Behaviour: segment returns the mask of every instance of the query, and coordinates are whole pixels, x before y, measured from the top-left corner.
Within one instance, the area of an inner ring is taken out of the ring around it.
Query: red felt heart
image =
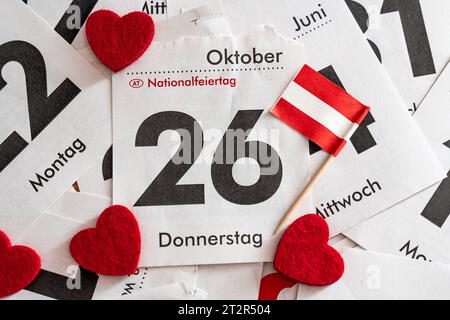
[[[344,271],[344,262],[340,254],[333,248],[327,244],[329,237],[329,231],[328,226],[324,219],[315,214],[310,214],[297,219],[286,231],[283,235],[278,245],[274,260],[274,268],[290,278],[304,284],[318,286],[330,285],[340,279]]]
[[[72,239],[70,245],[70,251],[72,256],[79,265],[88,270],[102,275],[121,276],[128,275],[135,272],[137,268],[139,260],[141,248],[141,238],[138,223],[135,217],[131,211],[124,206],[114,205],[104,210],[98,219],[96,228],[90,228],[77,233]]]
[[[0,298],[11,295],[28,286],[36,277],[39,273],[41,264],[39,255],[29,247],[17,245],[12,247],[8,237],[0,230]]]
[[[93,51],[99,60],[112,71],[117,72],[130,65],[142,56],[151,44],[154,34],[154,24],[151,16],[141,12],[133,12],[121,17],[112,11],[106,10],[100,10],[91,14],[86,23],[86,31],[87,39]]]

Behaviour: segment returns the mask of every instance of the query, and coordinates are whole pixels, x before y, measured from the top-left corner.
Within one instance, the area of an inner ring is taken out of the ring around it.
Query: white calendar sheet
[[[438,262],[450,263],[450,222],[448,218],[450,213],[450,180],[447,178],[441,182],[427,189],[415,196],[389,209],[378,216],[363,223],[347,231],[346,235],[368,250],[376,250],[389,253],[405,255],[414,259],[440,261]],[[420,106],[414,117],[430,143],[445,169],[450,170],[450,129],[448,124],[450,120],[450,65],[448,65]]]
[[[139,11],[144,12],[152,16],[155,21],[165,20],[167,17],[167,7],[166,0],[66,0],[24,0],[34,11],[50,24],[58,34],[77,49],[82,49],[88,45],[85,33],[85,23],[89,15],[93,12],[104,9],[111,10],[120,15],[135,11]]]
[[[450,30],[450,2],[446,0],[354,0],[347,0],[346,2],[363,32],[383,66],[388,72],[410,112],[413,114],[450,59],[450,42],[446,40]]]
[[[309,161],[307,143],[301,136],[268,113],[282,91],[303,64],[303,46],[277,36],[271,28],[263,28],[248,36],[237,38],[226,36],[187,38],[165,45],[154,45],[135,65],[113,76],[114,111],[113,156],[113,201],[131,207],[141,224],[143,239],[142,265],[158,266],[165,265],[259,262],[272,260],[278,237],[273,236],[275,227],[309,179]],[[227,59],[239,59],[238,66],[229,64]]]
[[[199,266],[196,286],[196,290],[202,292],[208,300],[257,300],[258,296],[259,287],[263,264],[261,263],[251,263],[247,264],[206,265]],[[195,296],[199,296],[198,292]]]
[[[224,0],[223,5],[232,30],[237,34],[247,32],[262,24],[271,24],[281,34],[304,45],[308,64],[340,85],[361,102],[371,107],[371,112],[334,163],[320,179],[313,191],[313,200],[316,207],[316,212],[325,218],[330,226],[330,235],[333,236],[432,185],[446,176],[429,146],[408,112],[406,107],[385,70],[381,66],[347,6],[344,0],[308,0],[298,1],[280,0],[276,1],[262,0]],[[311,151],[312,155],[312,165],[316,168],[322,164],[327,155],[313,147]],[[169,6],[183,8],[183,3],[177,6],[178,0],[169,0]],[[250,13],[253,19],[247,18]]]
[[[228,22],[225,20],[222,7],[219,1],[210,1],[208,4],[188,11],[176,17],[162,21],[158,21],[155,26],[156,32],[153,41],[156,43],[164,43],[173,41],[184,36],[206,36],[214,34],[231,34]],[[87,171],[77,180],[80,191],[105,196],[112,197],[112,151],[111,140],[109,145],[102,152],[103,156],[99,158],[91,168]],[[101,64],[93,53],[89,46],[79,51],[87,60],[108,77],[112,76],[111,71]]]
[[[100,155],[100,150],[107,146],[111,134],[110,83],[87,62],[28,7],[20,1],[7,0],[0,3],[0,10],[3,16],[0,23],[2,31],[0,35],[0,100],[1,104],[0,117],[0,182],[4,187],[0,192],[0,227],[13,241],[84,172],[89,168]]]
[[[450,44],[446,37],[450,32],[450,1],[444,0],[345,0],[346,3],[377,57],[389,74],[403,99],[408,110],[413,114],[422,100],[446,65],[450,57]],[[205,3],[205,0],[168,0],[168,16],[170,17]],[[304,22],[308,23],[308,17],[302,17]],[[230,0],[222,0],[226,6]]]
[[[29,287],[8,298],[12,299],[43,299],[76,300],[119,299],[149,298],[164,297],[169,299],[180,298],[196,298],[189,293],[195,289],[197,278],[197,267],[139,268],[135,274],[123,277],[98,276],[98,275],[80,268],[70,255],[69,247],[70,241],[75,234],[88,227],[94,227],[99,214],[112,204],[110,198],[96,196],[73,192],[66,192],[62,197],[34,222],[28,230],[16,242],[31,247],[40,255],[42,264],[40,273],[37,278]]]
[[[413,261],[407,258],[356,249],[348,249],[343,255],[346,269],[342,278],[332,285],[321,287],[299,285],[298,300],[424,300],[432,299],[437,300],[446,300],[450,298],[448,283],[450,279],[450,266],[446,264],[432,263],[420,261]]]

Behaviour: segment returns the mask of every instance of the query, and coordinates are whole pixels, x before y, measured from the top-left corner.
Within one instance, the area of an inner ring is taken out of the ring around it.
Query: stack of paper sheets
[[[0,228],[15,242],[33,247],[42,257],[42,271],[34,284],[8,299],[256,299],[260,298],[285,299],[450,299],[447,283],[450,279],[450,184],[446,174],[450,169],[450,65],[450,44],[445,37],[450,33],[450,2],[443,0],[390,1],[386,0],[216,0],[120,0],[27,0],[3,0],[0,4],[0,106],[0,203]],[[332,246],[342,253],[346,266],[344,277],[333,285],[318,289],[287,281],[271,267],[279,236],[272,235],[278,223],[327,157],[324,152],[268,113],[303,64],[310,65],[372,109],[343,152],[323,176],[294,218],[315,212],[329,223]],[[79,268],[67,249],[74,234],[95,223],[98,215],[113,203],[129,207],[137,217],[142,235],[142,253],[137,273],[119,278],[100,276]],[[87,15],[103,8],[122,14],[139,10],[152,16],[155,22],[155,36],[149,50],[132,65],[114,75],[96,59],[87,42],[84,29]],[[240,137],[229,137],[228,129],[239,129]]]

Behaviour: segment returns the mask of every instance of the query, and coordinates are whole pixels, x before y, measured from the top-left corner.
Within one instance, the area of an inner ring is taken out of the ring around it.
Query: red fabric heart
[[[141,238],[138,223],[134,215],[130,210],[123,206],[115,205],[104,210],[97,221],[96,228],[90,228],[77,233],[72,239],[70,245],[70,251],[72,256],[79,265],[88,270],[102,275],[123,276],[131,274],[135,272],[137,268],[139,260],[141,248]]]
[[[333,283],[340,279],[344,271],[344,262],[340,254],[333,248],[327,244],[329,237],[329,231],[328,226],[324,219],[315,214],[310,214],[297,219],[286,231],[283,235],[278,245],[274,260],[274,268],[290,278],[306,285],[321,286],[328,285]]]
[[[13,294],[28,286],[36,277],[39,273],[41,264],[39,255],[29,247],[17,245],[12,247],[8,237],[0,230],[0,298],[8,296]]]
[[[155,31],[153,20],[150,15],[140,12],[133,12],[121,17],[112,11],[106,10],[100,10],[91,14],[86,23],[86,33],[87,39],[93,51],[99,60],[112,71],[116,72],[121,70],[128,66],[140,58],[145,52],[151,44]]]

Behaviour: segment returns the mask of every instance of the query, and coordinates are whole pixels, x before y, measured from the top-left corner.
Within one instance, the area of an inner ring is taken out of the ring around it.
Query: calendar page
[[[79,267],[70,255],[69,244],[73,235],[88,227],[95,227],[98,214],[111,205],[112,199],[73,192],[66,192],[62,197],[34,222],[31,226],[17,241],[22,244],[32,246],[39,254],[41,258],[41,269],[37,279],[29,286],[8,299],[47,299],[66,300],[133,299],[141,297],[146,299],[160,297],[177,298],[181,287],[185,300],[196,285],[197,277],[197,267],[138,268],[134,274],[122,277],[102,276]],[[47,230],[43,234],[42,230]]]
[[[446,263],[450,263],[450,219],[448,219],[450,212],[450,177],[427,189],[415,196],[389,209],[385,212],[347,231],[346,235],[367,249],[403,255],[420,260],[432,260]],[[448,170],[450,169],[450,130],[448,124],[450,117],[450,65],[448,65],[420,106],[414,118],[424,133],[444,167]]]
[[[326,219],[330,227],[330,235],[334,236],[443,179],[446,175],[425,139],[410,115],[402,99],[388,75],[377,59],[346,4],[345,0],[309,0],[297,1],[281,0],[277,1],[261,0],[224,0],[223,4],[233,32],[237,34],[247,32],[262,24],[270,24],[281,34],[304,45],[308,64],[313,68],[321,72],[363,103],[371,107],[371,112],[350,140],[350,142],[339,156],[321,177],[313,191],[313,199],[317,213]],[[312,145],[310,150],[314,173],[323,163],[328,155]],[[170,6],[178,0],[170,0]],[[251,14],[251,21],[247,18]]]
[[[450,44],[446,37],[450,32],[450,2],[446,0],[410,0],[406,1],[390,0],[347,0],[346,2],[377,57],[388,72],[405,103],[408,110],[414,113],[444,68],[450,58]]]
[[[229,36],[186,38],[164,45],[155,44],[135,65],[113,76],[113,143],[113,202],[129,206],[137,216],[142,229],[143,245],[141,264],[150,266],[254,262],[272,260],[278,237],[272,236],[277,224],[309,180],[309,167],[308,146],[304,138],[269,114],[269,110],[304,62],[303,46],[282,38],[269,28],[263,28],[249,35],[236,38]]]
[[[149,14],[156,21],[165,20],[167,16],[167,7],[166,0],[66,0],[21,0],[28,4],[35,12],[50,24],[58,34],[77,49],[85,48],[88,45],[85,33],[85,23],[89,15],[93,12],[104,9],[111,10],[120,15],[123,15],[133,11],[140,11]]]
[[[4,187],[0,192],[0,228],[14,240],[79,177],[82,173],[88,169],[101,154],[101,150],[107,146],[111,134],[110,83],[87,62],[28,7],[20,1],[7,0],[1,2],[0,7],[3,17],[0,23],[2,31],[0,35],[0,123],[0,182]]]
[[[214,34],[231,34],[230,26],[224,17],[223,9],[218,1],[210,1],[208,4],[188,11],[176,17],[162,21],[158,21],[155,26],[156,32],[153,42],[164,43],[173,41],[184,36],[208,36]],[[91,168],[87,171],[77,180],[78,188],[83,192],[112,197],[112,166],[113,156],[112,149],[112,139],[110,143],[102,152],[103,156],[99,158]],[[104,66],[100,62],[89,47],[78,50],[85,58],[106,76],[110,78],[112,76],[112,72]]]
[[[356,249],[350,249],[343,253],[346,264],[346,269],[342,278],[337,282],[328,286],[318,287],[299,285],[298,300],[430,300],[446,300],[450,298],[447,284],[450,279],[450,266],[442,264],[419,261],[413,261],[407,258]]]
[[[388,72],[405,103],[406,108],[412,113],[416,111],[420,103],[446,65],[450,56],[450,45],[446,37],[450,32],[450,2],[446,0],[344,0],[377,58]],[[172,17],[182,12],[204,4],[206,0],[168,0],[168,16]],[[302,17],[305,24],[314,23],[313,19],[318,18],[317,14],[308,21],[308,17]],[[222,0],[224,4],[228,5],[229,0]]]
[[[208,300],[256,300],[258,297],[259,284],[263,266],[263,263],[250,263],[246,264],[236,264],[214,265],[204,265],[198,267],[198,272],[196,288],[205,293]]]

